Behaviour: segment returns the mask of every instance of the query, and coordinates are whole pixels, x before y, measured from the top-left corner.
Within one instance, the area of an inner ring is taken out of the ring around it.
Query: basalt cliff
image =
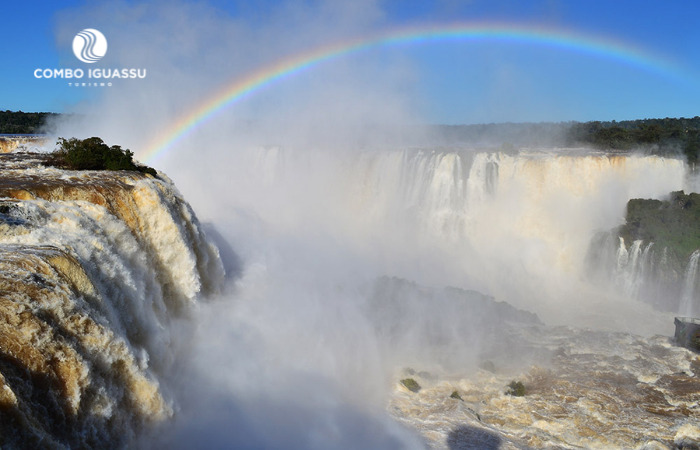
[[[162,382],[172,368],[175,360],[173,323],[188,315],[196,301],[218,290],[224,275],[217,248],[209,243],[191,207],[164,174],[154,176],[128,171],[70,171],[49,167],[46,156],[38,153],[9,153],[0,155],[0,447],[49,448],[124,447],[145,427],[169,419],[175,408]]]

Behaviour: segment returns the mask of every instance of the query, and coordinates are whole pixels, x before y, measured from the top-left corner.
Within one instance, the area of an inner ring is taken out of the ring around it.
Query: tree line
[[[57,113],[43,112],[29,112],[4,110],[6,111],[0,111],[0,134],[38,134],[48,119],[58,115]]]
[[[438,144],[445,145],[485,145],[545,147],[557,146],[566,147],[587,146],[612,151],[624,151],[641,148],[659,154],[684,154],[692,165],[700,159],[700,115],[692,118],[672,118],[617,121],[514,123],[500,123],[465,125],[435,125],[429,127]],[[20,111],[15,112],[7,110],[0,112],[0,134],[34,134],[39,132],[48,119],[59,114],[43,112],[28,113]]]
[[[685,155],[690,163],[696,163],[700,155],[700,117],[696,116],[692,118],[673,118],[602,122],[598,121],[572,124],[567,134],[568,144],[587,144],[597,148],[612,150],[628,150],[634,148],[645,147],[660,153],[681,152]]]
[[[445,144],[460,145],[474,144],[488,146],[500,146],[506,148],[515,146],[538,147],[591,147],[611,151],[625,151],[639,149],[658,154],[669,155],[684,154],[690,163],[696,163],[700,157],[700,116],[690,118],[672,118],[617,121],[514,123],[498,123],[471,125],[437,125],[438,134]]]

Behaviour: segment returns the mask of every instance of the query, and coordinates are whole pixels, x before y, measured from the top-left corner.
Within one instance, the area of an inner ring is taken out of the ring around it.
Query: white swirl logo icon
[[[107,49],[107,41],[104,35],[99,30],[88,28],[77,33],[73,40],[72,48],[75,55],[80,61],[87,63],[95,63],[105,56]]]

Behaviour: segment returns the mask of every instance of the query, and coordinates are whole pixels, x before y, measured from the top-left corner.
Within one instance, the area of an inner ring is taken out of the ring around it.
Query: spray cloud
[[[475,289],[535,312],[549,323],[564,323],[580,316],[592,291],[579,280],[581,257],[595,228],[617,226],[626,200],[632,196],[657,196],[674,188],[684,169],[682,163],[634,156],[619,160],[602,155],[487,154],[468,149],[410,149],[401,140],[402,125],[420,122],[420,99],[409,94],[416,76],[410,60],[380,52],[354,55],[278,83],[226,110],[170,150],[157,167],[170,175],[204,220],[213,223],[211,235],[221,235],[231,274],[225,296],[201,305],[195,324],[197,339],[182,355],[183,369],[166,381],[181,405],[176,420],[153,439],[169,446],[189,447],[199,442],[232,446],[313,448],[382,447],[422,447],[420,440],[387,417],[383,410],[396,371],[408,363],[436,367],[452,359],[452,368],[467,370],[476,365],[487,347],[469,295],[440,290],[445,286]],[[68,13],[58,18],[58,44],[63,47],[86,22],[109,37],[111,63],[148,68],[149,77],[111,87],[78,109],[80,117],[57,125],[60,136],[99,136],[134,150],[137,158],[155,134],[223,84],[276,60],[331,41],[365,33],[384,25],[379,4],[370,0],[359,2],[286,2],[269,8],[263,18],[242,6],[235,17],[207,5],[164,2],[153,4],[110,3]],[[391,297],[401,314],[376,308]],[[645,321],[645,312],[637,305],[631,320]],[[425,300],[445,305],[444,310],[425,308]],[[644,170],[654,170],[657,182],[650,185]],[[383,276],[413,280],[426,288],[390,279]],[[473,333],[445,332],[471,326]]]

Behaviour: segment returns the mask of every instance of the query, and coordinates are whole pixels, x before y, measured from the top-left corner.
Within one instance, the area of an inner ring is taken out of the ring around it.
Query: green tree
[[[109,147],[98,137],[93,137],[81,140],[74,138],[67,139],[60,137],[57,142],[59,149],[52,154],[51,163],[55,165],[73,170],[126,170],[137,171],[157,176],[155,169],[145,166],[136,164],[133,160],[133,152],[116,145]]]

